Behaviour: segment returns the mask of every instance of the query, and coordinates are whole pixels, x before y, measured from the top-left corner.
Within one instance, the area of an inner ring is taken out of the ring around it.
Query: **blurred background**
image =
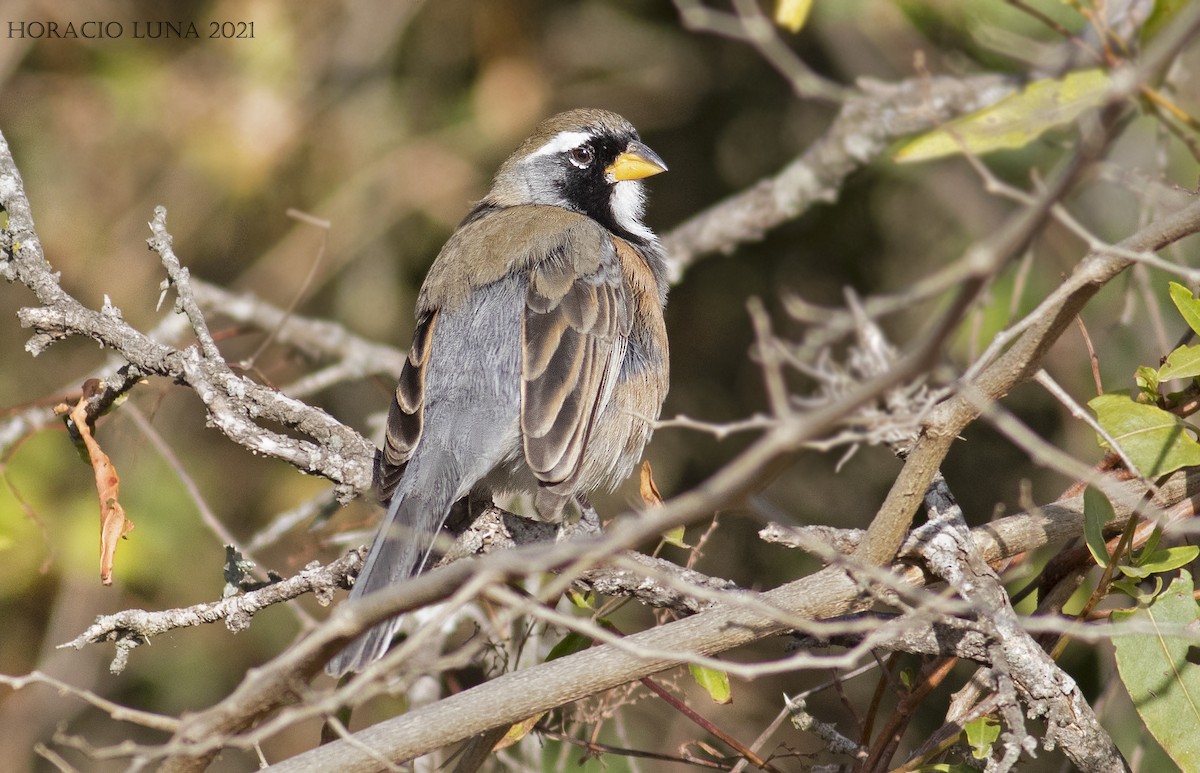
[[[91,307],[110,299],[133,325],[146,330],[170,311],[156,309],[163,271],[145,243],[154,205],[165,204],[176,251],[194,276],[332,321],[377,342],[408,347],[416,290],[445,237],[488,187],[491,173],[539,120],[561,109],[588,105],[622,112],[671,168],[651,181],[647,221],[659,234],[782,167],[827,127],[838,106],[796,96],[787,80],[746,43],[686,29],[672,3],[628,0],[469,0],[290,3],[274,0],[184,2],[0,1],[0,126],[20,166],[45,250],[67,290]],[[218,625],[169,633],[135,652],[125,674],[108,675],[109,647],[55,652],[100,614],[133,607],[157,610],[219,598],[224,554],[176,471],[137,423],[118,410],[101,422],[98,437],[121,473],[123,504],[137,528],[117,551],[115,585],[98,583],[96,495],[90,474],[59,425],[0,445],[0,673],[19,674],[38,668],[122,703],[169,715],[208,706],[293,640],[301,625],[286,609],[267,610],[236,637]],[[673,386],[663,413],[725,423],[764,410],[760,371],[751,359],[747,299],[763,298],[781,334],[798,335],[782,304],[788,294],[839,307],[847,285],[861,295],[896,292],[951,261],[1003,219],[1011,205],[987,194],[964,160],[901,167],[882,160],[851,177],[836,203],[815,208],[760,242],[695,264],[672,291],[668,314]],[[1060,57],[1063,46],[1052,30],[1003,2],[841,0],[817,3],[807,28],[782,40],[813,68],[838,84],[993,71],[1024,77]],[[774,587],[814,568],[794,552],[763,545],[753,536],[763,516],[846,527],[868,524],[900,464],[884,449],[864,449],[835,473],[842,452],[804,454],[746,509],[725,513],[697,568],[751,587]],[[131,396],[221,521],[241,540],[330,486],[283,463],[252,456],[206,425],[202,405],[184,388],[153,380]],[[1135,365],[1156,362],[1180,333],[1173,319],[1159,325],[1151,296],[1165,297],[1165,279],[1140,273],[1109,287],[1083,317],[1098,351],[1105,389],[1130,388]],[[85,340],[64,341],[32,360],[14,315],[33,295],[13,284],[0,287],[0,418],[34,404],[54,405],[107,360],[107,353]],[[973,524],[1020,508],[1023,494],[1047,502],[1068,486],[981,425],[966,434],[944,471]],[[62,723],[94,744],[163,738],[39,687],[13,693],[0,687],[0,758],[50,770],[30,752]],[[1034,247],[1020,296],[1014,266],[992,289],[991,302],[957,338],[945,361],[960,370],[1016,312],[1031,308],[1084,253],[1080,240],[1054,227]],[[751,440],[664,428],[648,450],[661,492],[670,497],[703,479]],[[283,575],[342,553],[336,534],[370,527],[378,511],[359,501],[315,525],[303,524],[255,557]],[[1144,121],[1131,126],[1108,157],[1114,168],[1191,189],[1197,164]],[[779,693],[809,686],[829,675],[800,673],[736,686],[733,707],[697,706],[748,741],[780,710]],[[1137,189],[1098,178],[1074,202],[1078,216],[1103,239],[1124,237],[1144,217]],[[1044,436],[1088,462],[1100,458],[1094,439],[1040,389],[1025,386],[1005,403]],[[392,384],[378,378],[328,389],[311,400],[374,439]],[[627,743],[671,752],[698,732],[659,705],[643,699],[631,708]],[[1069,132],[988,159],[1000,178],[1027,187],[1031,169],[1047,174],[1069,149]],[[1081,403],[1096,393],[1082,340],[1068,334],[1047,365]],[[38,39],[14,33],[14,23],[117,21],[125,34],[111,39]],[[260,378],[284,386],[313,364],[277,345],[258,360]],[[230,360],[254,353],[263,335],[212,319]],[[194,22],[201,38],[133,38],[133,22]],[[273,761],[313,745],[311,722],[271,740],[264,752]],[[929,319],[937,303],[883,320],[901,346]],[[210,22],[253,22],[253,39],[207,39]],[[1073,31],[1085,24],[1065,3],[1033,2]],[[636,490],[628,486],[597,502],[605,517],[625,510]],[[1093,694],[1106,679],[1083,650],[1076,671]],[[254,755],[228,751],[213,770],[253,769]],[[291,207],[331,221],[328,234],[285,215]],[[780,642],[768,642],[738,658],[778,657]],[[788,729],[777,740],[802,751],[816,746]],[[628,631],[650,622],[646,611],[626,608]],[[853,703],[875,686],[864,680],[846,685]],[[607,770],[625,770],[625,760],[606,757]],[[845,720],[835,699],[824,718]]]

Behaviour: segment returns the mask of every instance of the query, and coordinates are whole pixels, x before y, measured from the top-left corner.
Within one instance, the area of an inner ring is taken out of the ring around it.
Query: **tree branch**
[[[56,341],[71,335],[84,335],[112,348],[134,366],[122,381],[122,387],[133,383],[137,375],[158,375],[190,386],[205,404],[211,424],[248,449],[289,462],[302,471],[322,475],[336,484],[340,500],[347,500],[370,487],[374,447],[358,433],[321,411],[232,372],[214,347],[178,349],[159,343],[124,322],[120,311],[107,302],[98,312],[88,309],[60,287],[57,276],[43,254],[21,179],[6,139],[0,133],[0,206],[8,213],[9,225],[0,234],[0,275],[32,288],[42,306],[22,308],[17,315],[22,325],[36,331],[25,347],[35,356]],[[188,311],[192,324],[206,331],[182,270],[169,249],[164,258],[180,299],[179,307]],[[304,441],[266,428],[259,422],[273,422],[312,438]],[[156,217],[156,244],[166,245],[165,212]]]
[[[775,175],[703,211],[671,230],[663,239],[674,277],[679,279],[696,260],[709,253],[729,253],[743,243],[761,240],[768,232],[793,219],[817,203],[833,203],[849,175],[879,157],[894,139],[930,129],[951,119],[985,107],[1010,94],[1017,85],[1010,79],[990,75],[965,78],[932,77],[912,79],[893,84],[867,80],[859,82],[861,92],[847,99],[836,120],[802,155]]]

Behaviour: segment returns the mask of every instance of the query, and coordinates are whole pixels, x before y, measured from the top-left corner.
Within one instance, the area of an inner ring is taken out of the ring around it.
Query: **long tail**
[[[354,600],[413,576],[422,570],[431,552],[435,538],[445,521],[454,500],[457,488],[443,466],[432,485],[418,486],[402,486],[394,495],[384,522],[375,538],[349,599]],[[384,655],[402,619],[397,617],[378,625],[359,636],[327,664],[326,673],[339,677],[348,672],[357,672]]]

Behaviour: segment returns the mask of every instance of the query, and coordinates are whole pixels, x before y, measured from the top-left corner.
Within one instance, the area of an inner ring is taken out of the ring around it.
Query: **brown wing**
[[[531,267],[522,335],[522,387],[521,424],[526,461],[541,483],[568,492],[579,471],[594,419],[608,398],[624,353],[632,318],[612,240],[606,236],[597,240],[572,239]],[[602,254],[578,254],[590,248]],[[591,269],[581,274],[580,267]]]
[[[374,477],[379,501],[386,507],[422,434],[425,391],[425,377],[437,312],[433,311],[422,316],[418,323],[407,359],[402,369],[388,413],[383,447],[376,456]]]

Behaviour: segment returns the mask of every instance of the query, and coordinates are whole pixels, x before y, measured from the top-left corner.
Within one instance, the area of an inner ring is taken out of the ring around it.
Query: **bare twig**
[[[293,577],[250,592],[186,608],[160,611],[128,610],[102,617],[75,639],[59,646],[80,649],[90,643],[115,641],[119,651],[109,670],[118,674],[123,668],[130,650],[145,643],[154,636],[178,628],[210,623],[223,620],[230,631],[237,632],[247,627],[253,615],[265,608],[312,592],[321,604],[329,604],[337,588],[346,588],[352,584],[350,580],[361,567],[365,552],[353,551],[325,568],[314,563]]]
[[[223,362],[223,358],[208,328],[207,322],[195,301],[190,285],[190,274],[187,268],[183,267],[173,250],[173,239],[166,226],[166,208],[158,205],[154,211],[154,216],[149,225],[153,235],[147,241],[150,248],[158,253],[168,276],[163,282],[160,288],[164,294],[173,284],[177,293],[176,306],[178,311],[186,315],[195,333],[202,352],[205,358]]]
[[[180,299],[179,304],[188,316],[205,353],[190,348],[182,351],[155,341],[128,325],[116,308],[107,303],[99,312],[87,309],[59,286],[58,278],[41,251],[22,184],[5,137],[0,134],[0,203],[9,215],[9,227],[0,234],[0,276],[20,282],[33,290],[41,305],[20,310],[20,323],[36,330],[26,347],[34,355],[70,334],[88,336],[117,351],[134,366],[127,370],[118,391],[147,375],[157,375],[188,384],[208,407],[211,422],[234,440],[252,450],[287,461],[302,470],[322,475],[336,483],[340,497],[347,500],[370,486],[374,447],[357,433],[323,412],[231,372],[217,351],[191,291],[189,279],[175,257],[165,227],[165,213],[156,213],[154,240]],[[312,439],[307,441],[264,428],[258,421],[277,422]]]
[[[35,671],[19,677],[0,674],[0,683],[14,690],[26,689],[33,685],[45,685],[61,693],[70,695],[103,711],[114,720],[125,721],[163,732],[174,732],[178,727],[178,720],[172,717],[122,706],[100,696],[89,690],[81,689],[45,673]]]

